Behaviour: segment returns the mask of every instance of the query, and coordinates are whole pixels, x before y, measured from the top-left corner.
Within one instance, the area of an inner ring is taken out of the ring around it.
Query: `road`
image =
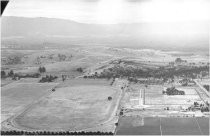
[[[198,82],[199,81],[195,79],[194,82],[200,87],[203,92],[205,92],[205,94],[209,97],[210,97],[210,93]]]

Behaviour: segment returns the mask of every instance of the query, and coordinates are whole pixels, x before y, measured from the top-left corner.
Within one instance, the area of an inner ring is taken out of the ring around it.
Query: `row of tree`
[[[22,78],[39,78],[41,75],[39,73],[25,74],[18,73],[14,73],[13,70],[10,70],[8,73],[8,75],[5,71],[1,71],[1,78],[5,78],[10,77],[14,80],[18,80]]]
[[[83,131],[79,132],[63,131],[58,132],[50,131],[35,131],[31,132],[27,131],[18,131],[14,130],[12,131],[1,131],[1,135],[113,135],[113,133],[111,132],[99,132],[101,131],[94,132],[90,132],[92,131],[88,132]]]

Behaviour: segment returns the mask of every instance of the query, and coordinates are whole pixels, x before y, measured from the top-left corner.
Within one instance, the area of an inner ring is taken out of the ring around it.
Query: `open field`
[[[56,91],[49,95],[45,97],[30,107],[14,119],[15,127],[26,130],[54,130],[52,131],[61,130],[67,130],[71,131],[89,129],[97,127],[101,125],[107,121],[112,119],[114,113],[115,115],[115,110],[117,105],[117,101],[119,97],[120,92],[117,88],[110,86],[106,80],[99,81],[95,80],[90,81],[88,80],[76,79],[74,80],[69,80],[65,83],[56,88]],[[107,98],[111,95],[112,99],[110,102]]]
[[[1,78],[1,87],[2,87],[13,82],[15,81],[11,79],[6,79],[2,80]]]
[[[2,87],[1,90],[1,121],[3,121],[20,111],[22,110],[28,105],[34,101],[38,99],[44,95],[50,93],[51,88],[52,88],[57,84],[53,83],[49,83],[45,84],[33,82],[28,83],[22,82],[15,82],[11,83]]]
[[[148,118],[134,117],[122,117],[121,119],[120,117],[119,125],[116,131],[117,136],[118,135],[209,135],[209,118],[158,118],[146,117]],[[136,123],[137,121],[138,119],[138,123]]]
[[[162,86],[148,86],[148,87],[145,92],[145,104],[148,105],[189,105],[193,104],[194,101],[201,101],[201,99],[199,95],[197,93],[195,89],[196,88],[186,87],[178,87],[177,89],[185,92],[185,95],[173,95],[175,96],[164,95],[162,94],[163,88]]]

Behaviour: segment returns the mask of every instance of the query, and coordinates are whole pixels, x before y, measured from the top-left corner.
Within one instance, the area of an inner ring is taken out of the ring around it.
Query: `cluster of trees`
[[[46,68],[44,67],[39,67],[38,71],[41,73],[42,73],[46,72]]]
[[[154,76],[152,77],[159,78],[169,78],[173,79],[175,77],[173,76],[181,77],[185,77],[189,78],[194,79],[198,76],[197,75],[205,71],[206,72],[208,73],[209,67],[207,66],[202,66],[200,67],[187,67],[179,68],[181,67],[173,68],[169,68],[152,70],[150,73],[150,74]]]
[[[51,76],[46,75],[46,76],[41,78],[39,82],[43,83],[46,82],[52,82],[59,77],[55,76],[49,75]]]
[[[81,67],[76,69],[77,71],[82,73],[83,71],[83,69]]]
[[[113,133],[111,132],[99,132],[101,131],[93,132],[87,132],[83,131],[79,132],[63,131],[58,132],[50,131],[32,131],[34,132],[26,131],[18,131],[14,130],[12,131],[1,131],[1,135],[113,135]]]
[[[13,69],[12,71],[11,69],[8,73],[8,75],[3,69],[1,72],[1,78],[13,77],[14,75]]]
[[[148,78],[142,79],[138,79],[135,77],[129,77],[128,80],[130,82],[144,84],[161,84],[165,82],[161,79],[146,79]]]
[[[164,108],[164,110],[169,110],[169,107],[165,107],[167,108]]]
[[[199,102],[194,102],[193,107],[190,107],[187,109],[191,110],[195,110],[193,109],[198,108],[202,111],[200,112],[209,112],[209,104],[210,103],[206,102],[206,105],[202,104],[197,103]]]
[[[194,107],[200,107],[201,111],[202,112],[206,112],[204,111],[208,112],[209,110],[209,105],[207,101],[206,105],[208,106],[205,106],[205,104],[199,104],[198,102],[194,102]]]
[[[184,60],[180,59],[182,58],[176,58],[175,63],[181,63],[185,62],[186,63],[188,61]]]
[[[209,91],[209,85],[203,85],[204,88],[208,91]]]
[[[128,81],[131,82],[137,83],[138,81],[138,79],[133,77],[128,77]]]
[[[13,70],[10,70],[9,74],[8,72],[8,77],[13,77],[14,75],[14,74]]]
[[[112,68],[104,69],[101,73],[97,73],[97,72],[94,74],[89,76],[83,77],[86,78],[105,78],[109,79],[113,78],[128,77],[133,77],[137,75],[141,76],[139,75],[142,75],[143,76],[147,74],[147,72],[146,74],[143,70],[131,68],[125,68],[121,66],[116,65]]]
[[[182,86],[195,85],[195,82],[192,80],[186,78],[184,79],[183,79],[180,81],[179,82]]]
[[[209,107],[201,107],[201,112],[209,112]]]
[[[67,55],[59,54],[58,55],[59,61],[65,61],[67,57],[65,56]]]
[[[208,73],[209,71],[209,66],[191,67],[172,67],[174,68],[168,67],[162,67],[154,69],[155,68],[150,68],[144,69],[132,67],[124,67],[117,64],[114,67],[106,69],[104,69],[101,73],[95,74],[88,76],[83,77],[86,78],[108,78],[106,79],[123,77],[130,78],[131,83],[132,82],[138,82],[136,78],[150,78],[152,77],[158,79],[166,79],[163,81],[167,81],[169,79],[174,79],[174,76],[180,77],[184,77],[191,78],[193,79],[197,77],[197,75],[203,72]]]
[[[121,109],[119,114],[120,114],[121,117],[123,114],[123,109]]]
[[[163,91],[163,94],[172,95],[185,95],[185,92],[184,91],[180,91],[175,88],[176,87],[170,87],[172,88],[167,88],[166,91]]]

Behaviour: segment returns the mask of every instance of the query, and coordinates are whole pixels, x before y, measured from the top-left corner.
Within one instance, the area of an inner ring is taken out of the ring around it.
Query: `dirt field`
[[[54,83],[49,83],[45,84],[33,82],[27,83],[20,81],[18,82],[14,82],[6,85],[1,88],[1,122],[2,122],[8,118],[15,114],[23,109],[29,104],[43,96],[45,94],[49,93],[52,87],[53,88],[56,84]]]
[[[116,103],[120,93],[117,88],[110,86],[105,80],[103,81],[92,80],[92,81],[87,80],[83,80],[77,79],[79,80],[70,80],[58,87],[55,92],[48,96],[44,98],[40,101],[31,107],[14,119],[16,126],[23,129],[32,130],[70,130],[70,131],[87,129],[99,126],[111,118],[113,113],[116,106]],[[110,102],[107,98],[111,95],[112,99]]]

